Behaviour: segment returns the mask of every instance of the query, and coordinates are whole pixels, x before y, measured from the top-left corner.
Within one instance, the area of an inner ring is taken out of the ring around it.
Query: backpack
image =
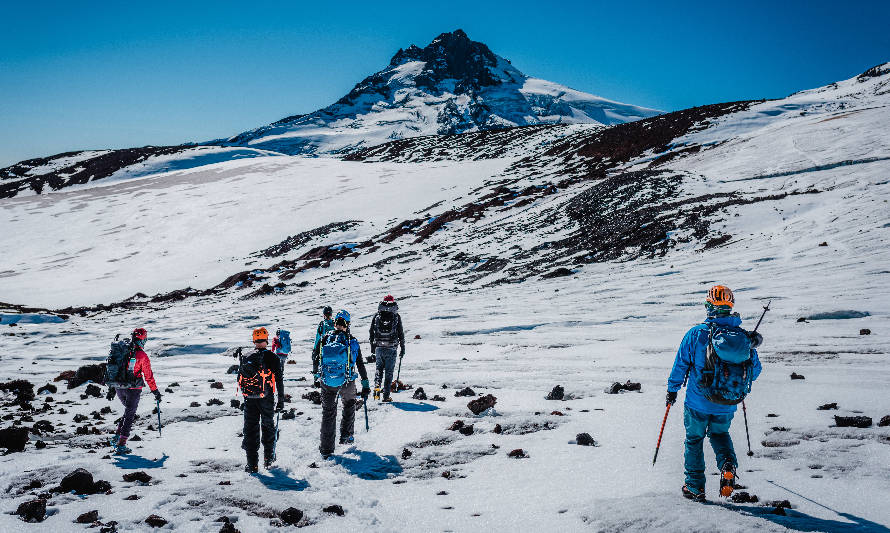
[[[700,384],[706,399],[720,405],[735,405],[743,401],[751,389],[753,362],[751,355],[751,342],[746,331],[738,327],[725,327],[709,324],[709,335],[705,363]]]
[[[357,341],[349,336],[346,344],[341,342],[342,336],[336,335],[328,338],[331,342],[324,344],[321,349],[321,355],[319,365],[321,382],[330,387],[338,388],[348,381],[352,381],[354,377],[353,372],[354,358],[353,354],[358,351]]]
[[[239,359],[238,380],[238,387],[245,398],[264,398],[271,385],[271,392],[275,392],[275,385],[274,374],[272,370],[265,367],[263,362],[264,351],[255,351],[247,356],[243,356],[239,348],[238,355]]]
[[[276,353],[283,354],[289,354],[291,350],[291,343],[289,333],[289,331],[285,330],[278,330],[277,334],[279,346]]]
[[[120,333],[112,341],[109,354],[106,360],[104,379],[104,383],[110,387],[121,388],[126,388],[137,385],[137,379],[132,370],[130,363],[135,350],[131,337],[120,341]]]
[[[374,321],[374,344],[379,347],[395,347],[398,343],[397,325],[398,315],[389,311],[380,311],[377,315]]]

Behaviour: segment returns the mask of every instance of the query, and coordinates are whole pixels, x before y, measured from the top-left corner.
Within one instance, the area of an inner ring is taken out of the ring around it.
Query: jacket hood
[[[708,317],[704,322],[710,324],[712,323],[716,325],[722,326],[733,327],[738,327],[741,325],[742,321],[738,313],[733,313],[733,314],[726,316]]]

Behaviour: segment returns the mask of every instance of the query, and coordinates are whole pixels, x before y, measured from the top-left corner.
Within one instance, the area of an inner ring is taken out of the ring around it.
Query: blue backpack
[[[289,333],[289,331],[279,329],[277,333],[278,341],[279,345],[277,353],[284,354],[289,354],[291,350],[291,343]]]
[[[708,400],[721,405],[734,405],[743,401],[751,389],[753,363],[751,355],[751,342],[746,331],[738,327],[725,327],[709,324],[709,336],[705,363],[700,384],[705,396]]]
[[[348,337],[346,344],[342,343],[344,336],[338,335],[332,335],[326,339],[330,341],[322,347],[319,365],[320,371],[320,376],[322,383],[330,387],[338,388],[348,381],[352,381],[354,377],[353,366],[355,361],[354,354],[358,353],[358,343],[354,338]]]

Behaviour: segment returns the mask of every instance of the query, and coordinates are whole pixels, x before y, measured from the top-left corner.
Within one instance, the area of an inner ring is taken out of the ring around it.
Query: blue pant
[[[378,347],[375,354],[376,358],[375,387],[379,387],[383,383],[382,391],[385,398],[390,397],[390,390],[393,379],[393,375],[396,362],[396,351],[395,347]]]
[[[695,491],[703,492],[705,485],[705,465],[703,447],[703,439],[707,434],[716,456],[718,469],[729,461],[735,468],[737,461],[729,431],[732,419],[733,413],[721,415],[708,415],[692,409],[686,406],[684,413],[684,424],[686,429],[685,452],[685,471],[687,487]]]
[[[116,433],[119,438],[119,443],[124,445],[129,437],[138,406],[142,390],[141,388],[124,388],[126,389],[117,388],[116,393],[118,398],[125,408],[125,411],[118,424]]]

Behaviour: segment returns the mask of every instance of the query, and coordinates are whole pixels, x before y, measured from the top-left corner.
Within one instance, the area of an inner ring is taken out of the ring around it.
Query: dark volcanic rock
[[[80,495],[95,494],[95,484],[92,473],[82,468],[78,468],[64,477],[59,485],[62,492],[73,492]]]
[[[22,427],[7,427],[9,428],[0,429],[0,448],[6,448],[11,452],[22,452],[24,449],[28,440],[28,436],[29,432],[28,428]]]
[[[215,389],[224,389],[224,387],[223,383],[217,381],[212,383],[211,382],[210,388]]]
[[[795,373],[797,372],[792,372],[790,379],[795,380],[804,380],[805,378],[805,376]]]
[[[861,328],[859,332],[860,335],[869,335],[871,334],[871,330],[867,328]]]
[[[835,422],[838,427],[846,427],[867,428],[872,426],[872,418],[865,416],[853,416],[849,417],[839,416],[834,416]]]
[[[735,503],[756,503],[760,500],[756,495],[752,495],[747,492],[743,491],[739,491],[732,494],[731,500]]]
[[[541,276],[542,279],[550,279],[560,277],[571,276],[574,272],[566,267],[560,267],[556,269],[546,273]]]
[[[423,387],[419,387],[415,392],[412,397],[414,398],[412,399],[422,400],[426,400],[428,399],[424,390]]]
[[[40,440],[37,440],[35,443],[35,448],[38,449],[44,449],[48,446],[47,445],[44,441]]]
[[[128,482],[132,482],[149,483],[153,478],[144,471],[136,471],[138,472],[128,473],[123,475],[122,477],[124,481]]]
[[[404,460],[409,458],[414,454],[407,448],[403,448],[403,450],[401,454],[402,459]]]
[[[81,366],[71,378],[63,378],[68,380],[67,387],[69,389],[73,389],[86,382],[91,381],[95,383],[100,383],[104,380],[105,367],[105,363],[99,364]],[[64,372],[59,377],[67,373]]]
[[[476,415],[477,415],[490,408],[494,407],[497,401],[496,397],[490,394],[478,398],[470,401],[467,405],[468,409]]]
[[[441,402],[445,402],[446,400],[446,398],[440,395],[434,395],[433,397],[428,400],[432,401]]]
[[[837,410],[838,408],[838,404],[836,403],[827,403],[817,407],[817,410]]]
[[[886,415],[881,418],[878,424],[879,427],[885,427],[890,426],[890,415]]]
[[[91,383],[92,384],[88,384],[84,392],[88,397],[92,397],[99,398],[102,396],[102,392],[100,388],[96,385]]]
[[[77,414],[73,417],[73,421],[76,423],[84,422],[84,421],[88,420],[88,416],[81,414]]]
[[[242,408],[241,407],[241,401],[236,399],[231,399],[230,402],[230,407],[238,409]]]
[[[16,396],[16,402],[23,403],[29,402],[35,399],[34,388],[33,384],[26,380],[20,379],[10,381],[1,383],[0,384],[0,390],[7,392],[13,392]]]
[[[641,391],[641,384],[632,382],[629,380],[623,384],[616,382],[606,391],[609,394],[617,394],[622,391]]]
[[[463,427],[465,423],[461,420],[457,420],[447,429],[451,431],[456,431],[462,428]]]
[[[233,365],[232,365],[227,369],[226,374],[237,374],[239,370],[239,365],[235,364]]]
[[[46,500],[42,499],[37,499],[21,503],[14,514],[18,515],[20,519],[26,522],[42,522],[46,516]]]
[[[564,400],[564,389],[561,385],[556,385],[546,397],[547,400]]]
[[[321,395],[319,391],[314,390],[302,395],[302,398],[308,400],[316,405],[321,405]]]
[[[37,394],[42,394],[40,393],[46,392],[49,394],[54,394],[58,392],[58,388],[54,385],[48,383],[37,390]]]
[[[223,405],[222,401],[216,398],[212,398],[206,402],[207,407],[208,406]]]
[[[53,433],[54,429],[53,425],[47,420],[39,420],[33,424],[31,431],[34,433],[39,435],[43,433]]]
[[[455,397],[471,397],[476,396],[476,393],[469,387],[465,387],[465,388],[460,390],[460,391],[455,392]]]
[[[341,517],[345,515],[345,511],[341,505],[335,504],[323,508],[323,512],[335,514]]]
[[[576,444],[583,446],[598,446],[598,444],[589,433],[583,432],[585,433],[580,433],[576,435]]]
[[[466,436],[472,435],[474,432],[474,425],[470,424],[468,424],[458,429],[458,432]]]
[[[529,457],[524,450],[520,448],[521,449],[515,449],[511,451],[508,453],[508,457],[515,458],[527,458]]]
[[[503,430],[502,426],[500,424],[496,424],[492,431],[493,433],[498,434],[502,434]]]
[[[241,533],[241,531],[235,527],[232,523],[228,522],[227,522],[225,523],[224,523],[219,531],[219,533]]]
[[[93,523],[97,521],[99,516],[98,510],[93,510],[79,515],[74,522],[82,524],[89,524]]]
[[[153,528],[157,528],[162,527],[169,522],[164,518],[154,514],[153,514],[146,518],[144,522]]]
[[[413,385],[406,384],[399,380],[394,380],[391,385],[391,392],[395,392],[413,389]]]
[[[284,420],[294,420],[296,417],[296,412],[293,408],[281,414],[281,418]]]

